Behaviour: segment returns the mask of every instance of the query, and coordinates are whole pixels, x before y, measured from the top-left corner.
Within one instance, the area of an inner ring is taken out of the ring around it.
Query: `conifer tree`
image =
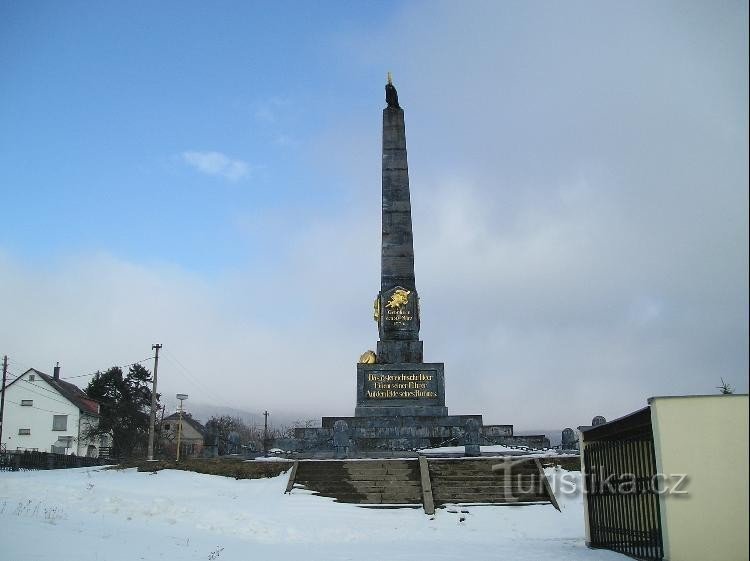
[[[143,365],[135,364],[129,368],[126,376],[120,367],[112,367],[102,373],[98,371],[85,389],[88,396],[100,403],[100,417],[98,426],[90,430],[90,436],[110,434],[112,438],[112,454],[117,457],[127,457],[144,452],[147,444],[150,418],[151,392],[151,374]],[[159,397],[157,393],[157,405]]]

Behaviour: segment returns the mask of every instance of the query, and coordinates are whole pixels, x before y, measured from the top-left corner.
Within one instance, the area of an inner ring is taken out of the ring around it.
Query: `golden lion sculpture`
[[[376,355],[371,349],[361,355],[358,362],[364,364],[376,364]]]
[[[408,303],[409,296],[411,291],[402,289],[397,289],[393,294],[390,299],[386,306],[388,308],[395,309],[400,308]]]

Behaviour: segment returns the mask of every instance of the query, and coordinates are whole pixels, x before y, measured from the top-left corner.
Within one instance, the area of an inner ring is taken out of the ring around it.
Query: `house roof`
[[[206,428],[198,421],[194,419],[189,415],[183,414],[182,418],[182,422],[188,424],[192,427],[203,436],[206,437]],[[179,420],[179,413],[173,413],[163,419],[164,422],[169,421],[175,421]]]
[[[35,369],[31,368],[8,385],[8,387],[29,373],[33,373],[39,376],[65,398],[85,413],[97,416],[99,415],[99,403],[87,396],[88,395],[75,385],[60,379],[55,379],[51,376]]]

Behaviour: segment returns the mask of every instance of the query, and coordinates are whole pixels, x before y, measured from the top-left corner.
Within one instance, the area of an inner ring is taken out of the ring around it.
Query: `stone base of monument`
[[[445,404],[444,363],[409,363],[381,364],[357,364],[357,400],[354,417],[322,417],[321,428],[296,428],[294,438],[276,442],[274,446],[302,457],[374,457],[414,455],[420,449],[449,446],[469,446],[469,455],[480,455],[480,444],[524,445],[539,448],[550,446],[548,440],[542,435],[527,437],[514,437],[512,425],[483,425],[482,415],[450,415]]]
[[[278,439],[273,446],[291,453],[296,457],[326,458],[359,457],[405,457],[418,455],[416,450],[439,447],[463,447],[467,444],[472,445],[472,455],[478,452],[475,446],[493,444],[539,448],[549,447],[549,441],[544,435],[524,436],[514,436],[512,425],[482,425],[482,415],[447,415],[417,416],[392,415],[384,416],[322,417],[322,427],[310,428],[295,428],[294,438]],[[467,432],[467,426],[473,421],[478,426],[478,432]]]

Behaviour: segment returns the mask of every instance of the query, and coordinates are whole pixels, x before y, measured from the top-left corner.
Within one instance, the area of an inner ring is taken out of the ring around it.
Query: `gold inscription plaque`
[[[434,373],[418,372],[420,373],[396,373],[392,374],[378,373],[367,373],[367,381],[370,388],[366,392],[367,397],[371,399],[396,399],[437,398],[437,393],[430,388],[430,384],[434,379]]]

